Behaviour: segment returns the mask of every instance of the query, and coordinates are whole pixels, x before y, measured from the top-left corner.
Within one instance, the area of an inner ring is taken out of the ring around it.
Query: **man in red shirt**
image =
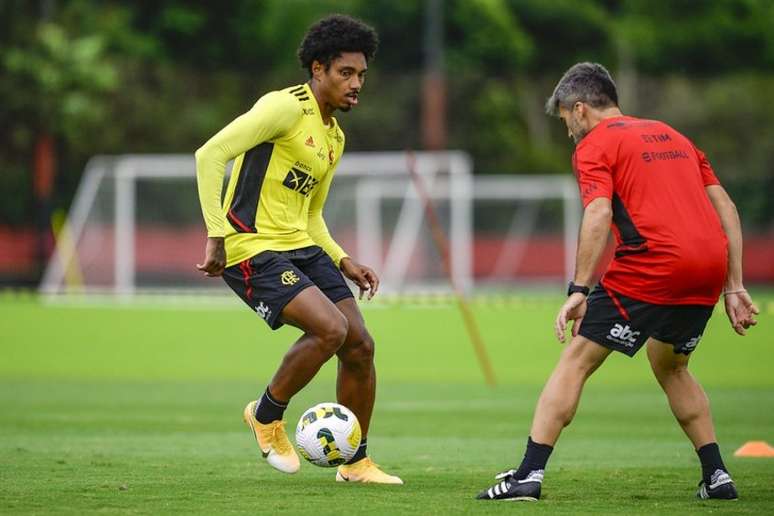
[[[652,370],[668,398],[672,412],[697,451],[703,469],[698,498],[737,499],[736,488],[722,460],[716,439],[707,396],[687,368],[690,355],[698,344],[721,292],[724,296],[726,312],[735,331],[741,336],[754,324],[758,311],[744,288],[742,278],[742,234],[736,207],[720,184],[704,154],[684,136],[663,122],[624,116],[619,108],[616,86],[606,68],[596,63],[577,63],[566,72],[545,105],[548,113],[562,118],[577,146],[572,161],[585,209],[580,232],[574,281],[569,284],[568,297],[555,320],[556,337],[563,342],[569,321],[573,321],[571,341],[562,354],[538,401],[524,459],[519,467],[499,474],[497,483],[476,497],[489,500],[539,500],[545,466],[562,429],[572,421],[584,383],[613,350],[632,356],[645,344]],[[612,228],[616,243],[615,257],[597,286],[590,292],[592,276]]]

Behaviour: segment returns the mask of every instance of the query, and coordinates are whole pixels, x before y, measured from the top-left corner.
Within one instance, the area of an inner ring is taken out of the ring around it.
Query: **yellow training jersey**
[[[317,244],[338,264],[346,254],[331,237],[322,216],[323,207],[335,170],[344,148],[344,135],[333,117],[328,127],[323,123],[317,102],[308,83],[265,94],[249,111],[235,119],[196,151],[197,181],[200,201],[209,237],[224,237],[228,267],[267,250],[285,251]],[[220,202],[226,163],[235,160],[224,200]]]

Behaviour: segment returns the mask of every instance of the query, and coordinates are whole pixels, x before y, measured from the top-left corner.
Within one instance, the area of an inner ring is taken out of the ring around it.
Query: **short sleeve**
[[[694,146],[693,147],[697,157],[701,175],[704,186],[716,185],[720,185],[720,182],[716,176],[712,167],[705,155],[701,150]]]
[[[612,171],[601,148],[591,144],[580,144],[573,156],[573,166],[578,182],[582,203],[585,208],[593,200],[600,197],[612,199],[613,193],[613,182]]]

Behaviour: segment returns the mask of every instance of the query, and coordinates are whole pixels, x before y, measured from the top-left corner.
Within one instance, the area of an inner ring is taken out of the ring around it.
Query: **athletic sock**
[[[273,397],[268,387],[267,387],[258,404],[256,409],[255,416],[257,421],[263,424],[267,424],[277,420],[281,420],[283,417],[285,409],[287,408],[288,402],[279,400]]]
[[[711,482],[711,478],[714,472],[719,469],[723,471],[728,472],[721,457],[718,443],[714,442],[705,445],[696,450],[698,456],[701,462],[703,480],[708,486]]]
[[[528,439],[525,454],[521,464],[515,475],[516,479],[523,479],[527,477],[531,471],[544,470],[554,447],[547,445],[534,442],[530,436]]]
[[[356,452],[352,458],[346,464],[348,465],[353,464],[363,459],[367,456],[367,438],[363,438]]]

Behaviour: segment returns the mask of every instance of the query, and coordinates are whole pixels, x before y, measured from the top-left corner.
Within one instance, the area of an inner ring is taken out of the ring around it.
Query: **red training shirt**
[[[616,241],[615,257],[601,280],[602,286],[634,299],[659,305],[714,305],[717,301],[726,277],[727,263],[727,240],[718,216],[705,190],[705,186],[720,184],[704,154],[684,136],[666,124],[658,121],[622,116],[606,119],[593,128],[579,143],[573,156],[573,166],[578,182],[584,207],[597,197],[611,198],[613,213],[613,230]]]

